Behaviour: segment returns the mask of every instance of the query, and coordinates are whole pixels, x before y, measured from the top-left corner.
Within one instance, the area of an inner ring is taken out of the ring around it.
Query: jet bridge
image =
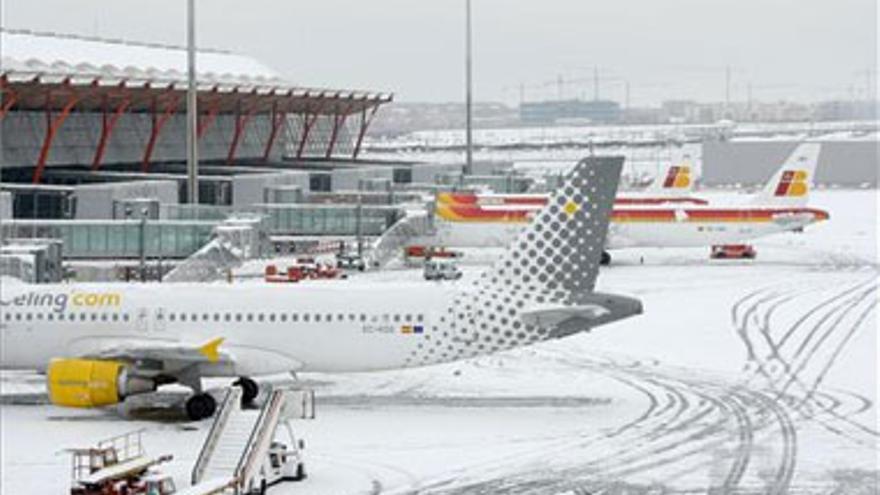
[[[274,389],[259,410],[249,410],[241,408],[241,388],[233,387],[228,389],[209,431],[192,472],[191,481],[194,486],[232,479],[235,494],[256,492],[266,477],[267,462],[279,424],[284,423],[293,438],[289,421],[293,419],[314,419],[314,395],[312,390],[295,390],[286,388]],[[290,449],[297,449],[298,445],[290,445]]]

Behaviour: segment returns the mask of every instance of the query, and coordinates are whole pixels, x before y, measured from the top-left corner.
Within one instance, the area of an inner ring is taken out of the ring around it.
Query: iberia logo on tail
[[[782,175],[775,191],[775,196],[801,197],[806,195],[808,191],[808,173],[804,170],[786,170]]]
[[[663,184],[663,189],[684,189],[689,188],[691,181],[691,167],[687,166],[671,166],[668,171]]]

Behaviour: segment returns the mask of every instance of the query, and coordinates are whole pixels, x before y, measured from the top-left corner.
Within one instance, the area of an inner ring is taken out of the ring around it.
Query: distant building
[[[617,102],[606,100],[593,100],[589,101],[575,100],[560,100],[558,101],[530,102],[520,104],[520,123],[527,125],[547,125],[569,123],[618,123],[621,119],[621,108]]]

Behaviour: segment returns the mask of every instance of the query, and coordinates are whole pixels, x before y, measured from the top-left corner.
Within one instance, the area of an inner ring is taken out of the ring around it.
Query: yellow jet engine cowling
[[[122,362],[106,360],[68,359],[52,359],[47,369],[47,387],[52,404],[69,407],[100,407],[118,403],[129,395],[155,391],[156,385],[152,380],[138,377],[130,376],[128,367]]]

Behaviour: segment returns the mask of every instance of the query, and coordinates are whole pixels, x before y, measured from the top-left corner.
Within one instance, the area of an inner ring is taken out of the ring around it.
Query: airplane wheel
[[[206,393],[203,393],[194,395],[187,400],[185,406],[187,417],[191,420],[196,421],[211,417],[215,413],[217,405],[215,399],[210,395]]]
[[[609,265],[611,262],[611,255],[607,251],[603,251],[601,256],[600,263],[602,265]]]
[[[259,386],[254,380],[247,377],[242,376],[232,384],[241,387],[242,391],[242,405],[249,405],[253,403],[259,392]]]

